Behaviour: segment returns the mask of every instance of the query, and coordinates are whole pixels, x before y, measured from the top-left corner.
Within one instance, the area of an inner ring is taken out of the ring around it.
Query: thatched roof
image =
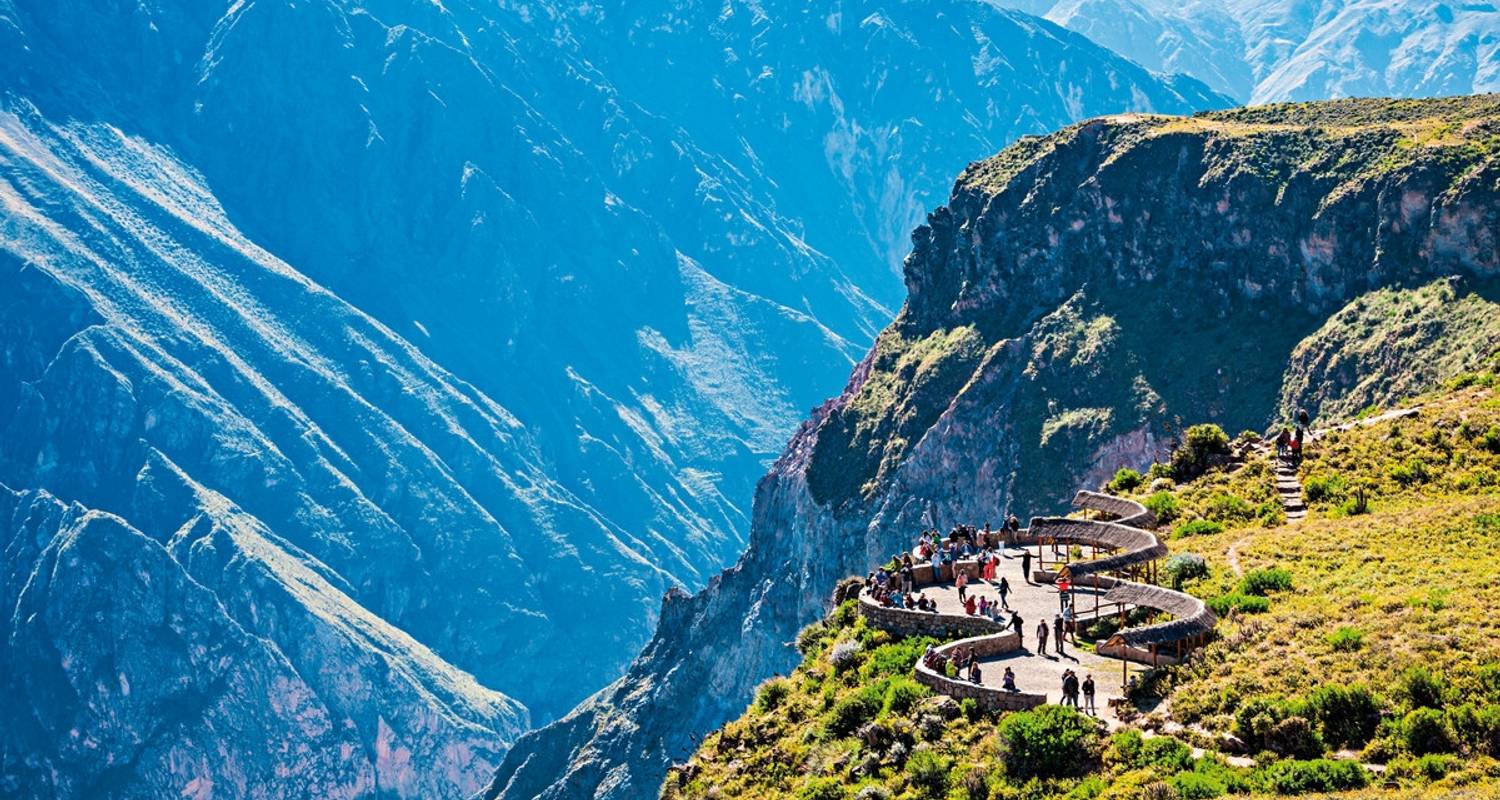
[[[1077,508],[1097,511],[1111,515],[1117,523],[1128,526],[1148,528],[1156,527],[1156,520],[1153,514],[1141,504],[1129,499],[1080,489],[1074,496],[1073,505]]]
[[[1030,537],[1036,540],[1048,540],[1067,545],[1090,545],[1115,551],[1110,555],[1097,559],[1067,564],[1063,569],[1071,576],[1090,575],[1117,571],[1167,556],[1168,549],[1150,532],[1118,523],[1053,517],[1032,519],[1029,531]]]
[[[1103,599],[1107,602],[1141,606],[1157,609],[1173,616],[1173,620],[1147,626],[1122,630],[1110,638],[1109,644],[1123,644],[1133,647],[1168,644],[1194,637],[1212,630],[1218,619],[1199,598],[1161,587],[1125,581],[1121,581],[1107,591]]]

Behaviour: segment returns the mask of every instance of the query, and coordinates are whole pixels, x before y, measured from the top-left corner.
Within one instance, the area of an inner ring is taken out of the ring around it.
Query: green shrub
[[[1447,683],[1424,666],[1417,665],[1405,669],[1398,680],[1398,694],[1410,709],[1423,708],[1442,708]]]
[[[1171,465],[1167,463],[1153,463],[1148,469],[1146,476],[1150,481],[1163,480],[1174,480],[1175,478]]]
[[[1179,589],[1185,583],[1207,577],[1209,573],[1209,568],[1205,559],[1200,555],[1189,553],[1183,553],[1169,558],[1165,565],[1165,571],[1173,586]]]
[[[1279,755],[1286,757],[1310,759],[1320,757],[1327,749],[1322,738],[1309,720],[1302,716],[1290,716],[1272,726],[1264,738],[1265,748]]]
[[[784,678],[774,678],[762,684],[757,692],[756,701],[756,707],[762,711],[769,711],[778,707],[781,703],[791,692],[791,682]]]
[[[929,688],[906,676],[899,676],[891,679],[885,694],[883,713],[906,714],[918,703],[932,694]]]
[[[1479,691],[1484,700],[1494,703],[1500,703],[1500,663],[1489,663],[1481,666],[1476,673],[1475,680]]]
[[[867,660],[861,668],[861,676],[868,681],[888,676],[908,675],[916,662],[923,654],[928,646],[937,644],[938,639],[927,636],[913,636],[877,646],[869,652]]]
[[[959,702],[960,713],[970,722],[977,721],[980,715],[980,710],[977,702],[972,698],[965,698]]]
[[[1411,711],[1402,719],[1401,728],[1402,739],[1408,750],[1416,755],[1451,752],[1456,749],[1456,741],[1446,715],[1438,709],[1426,707],[1420,707]]]
[[[1230,594],[1214,597],[1204,601],[1215,614],[1222,616],[1226,616],[1232,611],[1236,610],[1244,614],[1255,614],[1264,613],[1269,610],[1269,600],[1265,597],[1234,592]]]
[[[1232,523],[1247,522],[1255,517],[1255,510],[1248,502],[1236,495],[1222,492],[1211,496],[1206,505],[1206,514],[1212,519]]]
[[[1467,703],[1449,710],[1449,719],[1450,725],[1459,741],[1472,752],[1485,754],[1494,757],[1500,757],[1500,706],[1487,704],[1481,705]]]
[[[813,777],[797,791],[797,800],[845,800],[848,795],[847,789],[838,779],[830,777]]]
[[[1414,458],[1391,466],[1387,470],[1388,475],[1396,482],[1405,488],[1421,483],[1427,483],[1431,477],[1429,469],[1424,461]]]
[[[1140,755],[1143,749],[1145,740],[1140,731],[1134,728],[1123,728],[1109,737],[1103,752],[1103,761],[1110,766],[1122,766],[1128,768],[1136,768],[1140,763]]]
[[[1336,746],[1361,747],[1370,740],[1380,719],[1380,706],[1372,692],[1362,684],[1347,685],[1331,684],[1314,689],[1304,700],[1308,717],[1316,723],[1323,737],[1329,743]]]
[[[1112,492],[1119,493],[1133,491],[1142,485],[1144,478],[1140,472],[1130,468],[1121,468],[1116,472],[1106,488]]]
[[[1360,629],[1350,626],[1341,626],[1332,633],[1328,635],[1327,640],[1332,649],[1338,652],[1352,652],[1361,649],[1364,643],[1364,634]]]
[[[1459,757],[1449,754],[1429,754],[1417,758],[1405,757],[1394,759],[1389,763],[1385,774],[1388,779],[1415,779],[1426,782],[1439,780],[1460,767]]]
[[[1246,573],[1243,577],[1240,584],[1240,592],[1249,595],[1264,596],[1273,591],[1283,591],[1290,590],[1293,584],[1291,574],[1283,568],[1275,567],[1253,570]]]
[[[1304,761],[1280,761],[1266,767],[1262,773],[1266,787],[1278,794],[1300,794],[1314,792],[1327,792],[1344,791],[1366,787],[1369,779],[1364,769],[1357,762],[1317,759]]]
[[[1168,773],[1192,768],[1192,748],[1175,738],[1167,736],[1157,736],[1144,740],[1135,767],[1155,766]]]
[[[1304,713],[1302,706],[1294,700],[1274,695],[1260,695],[1251,698],[1240,704],[1234,713],[1233,734],[1243,740],[1252,752],[1270,749],[1268,740],[1274,727],[1287,719]]]
[[[950,760],[939,755],[932,750],[924,749],[916,752],[906,761],[905,769],[911,784],[923,795],[930,798],[942,798],[947,794],[949,785]]]
[[[1201,535],[1211,535],[1220,533],[1226,528],[1219,522],[1206,519],[1195,519],[1178,523],[1172,530],[1172,537],[1178,538]]]
[[[1174,475],[1179,479],[1186,479],[1201,474],[1206,468],[1211,456],[1229,453],[1229,438],[1218,425],[1210,424],[1193,425],[1187,429],[1183,443],[1173,452],[1171,462]]]
[[[862,725],[875,717],[882,708],[884,700],[884,692],[873,692],[874,686],[867,686],[859,691],[849,694],[835,702],[825,723],[825,729],[831,736],[838,737],[851,735]]]
[[[1480,439],[1479,444],[1482,448],[1492,453],[1500,454],[1500,425],[1490,426]]]
[[[1302,485],[1304,499],[1309,503],[1328,502],[1338,502],[1344,499],[1348,490],[1347,480],[1341,475],[1315,475],[1307,478]]]
[[[1227,788],[1225,784],[1214,776],[1193,772],[1182,772],[1170,778],[1170,783],[1176,791],[1179,800],[1206,800],[1219,797],[1227,793]]]
[[[1009,776],[1024,780],[1032,777],[1049,778],[1082,775],[1097,760],[1098,742],[1093,720],[1068,707],[1047,705],[1030,711],[1017,712],[1004,717],[998,727],[1000,755]]]
[[[1166,525],[1175,520],[1180,512],[1178,502],[1175,496],[1169,491],[1157,491],[1146,498],[1143,504],[1153,514],[1160,525]]]

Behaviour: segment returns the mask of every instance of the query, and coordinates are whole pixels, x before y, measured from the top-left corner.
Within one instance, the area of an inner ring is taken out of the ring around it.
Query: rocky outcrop
[[[690,753],[695,737],[744,707],[756,682],[794,666],[797,629],[821,617],[831,586],[897,551],[917,529],[1046,510],[1047,498],[1069,497],[1081,478],[1159,456],[1186,422],[1215,421],[1231,429],[1262,426],[1275,415],[1289,355],[1331,312],[1384,284],[1451,273],[1491,275],[1498,267],[1495,155],[1474,143],[1492,135],[1495,98],[1391,104],[1361,101],[1228,112],[1192,118],[1128,117],[1099,120],[1018,144],[964,172],[948,205],[917,230],[906,266],[908,304],[858,367],[841,396],[815,410],[757,489],[750,548],[741,561],[694,597],[669,596],[656,635],[624,679],[557,724],[523,738],[509,754],[488,795],[509,798],[652,797],[669,763]]]

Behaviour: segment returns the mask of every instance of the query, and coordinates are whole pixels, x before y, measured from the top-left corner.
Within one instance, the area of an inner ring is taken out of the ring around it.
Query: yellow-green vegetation
[[[1260,518],[1212,526],[1178,522],[1177,531],[1196,538],[1176,545],[1207,557],[1208,575],[1185,584],[1223,615],[1218,639],[1183,666],[1160,674],[1152,686],[1173,720],[1210,734],[1233,734],[1262,759],[1310,755],[1341,749],[1387,767],[1380,782],[1400,797],[1420,791],[1437,795],[1479,781],[1492,794],[1500,791],[1500,642],[1500,399],[1494,374],[1463,374],[1440,391],[1410,401],[1417,415],[1375,422],[1328,434],[1310,445],[1300,471],[1311,514],[1301,524],[1266,526]],[[1244,461],[1159,492],[1188,520],[1215,519],[1215,509],[1250,505],[1271,494],[1269,463],[1253,454]],[[1230,568],[1233,550],[1244,574]]]
[[[1126,114],[1080,123],[1045,137],[1028,137],[991,158],[971,165],[960,178],[960,185],[999,192],[1042,161],[1065,153],[1083,141],[1104,140],[1114,159],[1142,143],[1166,137],[1203,139],[1211,170],[1250,175],[1284,184],[1294,173],[1337,182],[1350,188],[1375,176],[1422,163],[1459,173],[1500,151],[1500,95],[1477,96],[1414,100],[1362,99],[1267,105],[1179,117],[1149,114]],[[1328,194],[1329,202],[1344,194],[1337,188]]]
[[[868,627],[849,601],[798,637],[804,661],[791,675],[766,682],[745,714],[706,739],[696,755],[669,775],[662,796],[675,800],[716,797],[811,798],[834,800],[1174,798],[1285,795],[1366,800],[1500,796],[1500,516],[1500,380],[1490,373],[1461,375],[1441,391],[1414,400],[1418,414],[1332,432],[1309,446],[1302,469],[1311,514],[1295,525],[1261,511],[1274,497],[1272,464],[1243,437],[1231,443],[1219,431],[1196,428],[1171,464],[1115,476],[1114,487],[1176,514],[1165,528],[1180,537],[1164,573],[1211,603],[1223,615],[1216,640],[1180,665],[1151,671],[1131,698],[1146,715],[1111,735],[1061,706],[994,716],[938,695],[912,680],[912,665],[932,639],[902,639]],[[1182,467],[1204,471],[1193,479],[1171,477]],[[1253,767],[1229,755],[1253,757]]]
[[[1002,715],[983,713],[972,703],[935,695],[910,677],[912,666],[932,638],[898,638],[867,626],[851,600],[798,636],[804,662],[790,675],[765,682],[744,715],[708,737],[690,761],[670,771],[661,795],[670,800],[705,798],[796,798],[800,800],[997,800],[1031,798],[1208,798],[1235,792],[1306,792],[1366,786],[1369,778],[1359,765],[1320,758],[1282,759],[1258,768],[1235,767],[1215,753],[1195,758],[1189,743],[1169,736],[1147,737],[1133,728],[1108,735],[1098,721],[1057,705]]]

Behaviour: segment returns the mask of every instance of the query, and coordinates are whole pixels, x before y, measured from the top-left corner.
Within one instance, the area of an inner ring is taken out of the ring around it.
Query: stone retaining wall
[[[929,668],[919,661],[915,671],[915,679],[937,692],[959,699],[973,699],[981,709],[988,711],[1013,711],[1034,708],[1047,702],[1046,695],[1007,691],[990,686],[971,683],[966,680],[950,678]],[[938,648],[938,652],[947,655],[960,648],[973,648],[977,657],[986,658],[1020,649],[1020,639],[1014,632],[973,637],[948,643]]]
[[[887,607],[877,604],[866,594],[862,593],[860,597],[860,612],[872,626],[903,636],[918,636],[923,635],[946,639],[956,636],[977,636],[1008,631],[1008,626],[981,616],[953,615]]]

